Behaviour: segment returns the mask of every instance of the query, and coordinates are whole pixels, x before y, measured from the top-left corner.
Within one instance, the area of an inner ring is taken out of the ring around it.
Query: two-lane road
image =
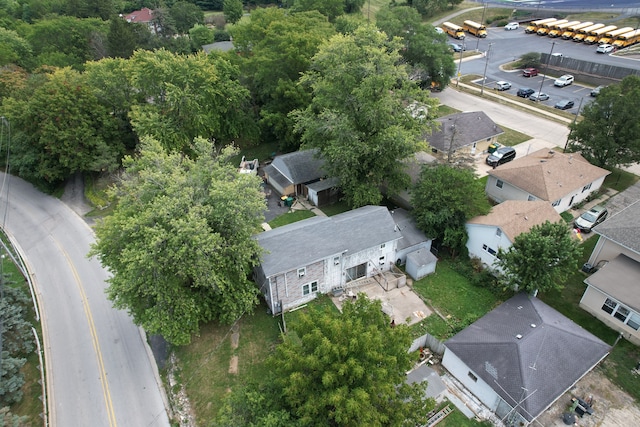
[[[43,326],[50,425],[54,427],[81,426],[101,427],[130,426],[169,426],[161,386],[158,382],[156,366],[140,331],[125,312],[113,309],[104,292],[108,275],[96,259],[86,257],[94,237],[91,229],[79,216],[59,200],[43,194],[21,179],[9,176],[0,196],[0,219],[4,218],[5,231],[15,240],[30,269],[39,301]],[[0,181],[6,177],[0,174]]]

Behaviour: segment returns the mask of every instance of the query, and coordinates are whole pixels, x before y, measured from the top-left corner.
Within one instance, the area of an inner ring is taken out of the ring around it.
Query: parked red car
[[[521,74],[525,77],[529,77],[536,76],[538,75],[538,70],[535,68],[525,68],[527,69],[523,69],[523,73]]]

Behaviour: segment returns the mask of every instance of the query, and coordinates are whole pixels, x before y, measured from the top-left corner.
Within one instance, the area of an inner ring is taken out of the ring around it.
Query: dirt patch
[[[592,399],[593,415],[576,416],[576,425],[582,427],[608,427],[631,426],[640,426],[640,408],[632,397],[610,381],[600,370],[596,369],[588,374],[558,400],[551,408],[538,418],[534,425],[541,426],[566,426],[562,419],[563,414],[569,411],[571,403],[571,398],[576,397],[588,402]]]
[[[230,362],[229,370],[229,374],[237,374],[238,372],[238,357],[239,356],[235,355],[231,357]]]

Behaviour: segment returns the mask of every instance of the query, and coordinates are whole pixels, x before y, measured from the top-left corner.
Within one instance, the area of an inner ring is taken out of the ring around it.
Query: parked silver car
[[[594,206],[589,210],[585,212],[578,218],[574,222],[575,227],[583,232],[587,233],[591,232],[592,228],[603,221],[607,218],[608,212],[606,208],[602,206]]]

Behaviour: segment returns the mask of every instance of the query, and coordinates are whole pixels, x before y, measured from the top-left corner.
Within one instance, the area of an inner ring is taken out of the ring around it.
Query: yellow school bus
[[[525,33],[530,34],[536,33],[540,26],[544,24],[553,22],[558,20],[555,18],[547,18],[539,20],[533,21],[529,24],[525,30]]]
[[[610,44],[618,38],[618,36],[625,34],[634,30],[634,28],[630,27],[626,27],[622,28],[607,32],[604,36],[599,39],[597,43],[600,44]]]
[[[577,33],[581,29],[589,27],[593,25],[593,22],[583,22],[581,23],[567,27],[565,31],[562,33],[561,38],[565,40],[569,40],[573,38]]]
[[[463,39],[465,38],[465,34],[463,28],[455,24],[448,22],[444,22],[441,27],[442,28],[444,32],[457,39]]]
[[[483,38],[487,37],[486,26],[483,25],[474,21],[469,20],[465,20],[463,24],[463,29],[469,33],[475,35],[476,37]]]
[[[566,29],[572,26],[580,24],[580,21],[572,21],[568,22],[565,22],[567,23],[557,25],[549,31],[548,36],[553,38],[558,37],[559,37],[563,34]]]
[[[536,34],[540,36],[546,36],[551,30],[555,28],[559,25],[569,22],[568,20],[558,20],[554,22],[541,25],[539,29],[537,30]]]
[[[611,44],[617,48],[621,48],[625,47],[630,46],[640,41],[640,29],[639,29],[621,35],[617,37],[617,39]]]
[[[617,29],[617,26],[613,25],[606,26],[603,24],[597,24],[598,28],[595,28],[589,31],[586,31],[586,34],[581,41],[583,41],[588,44],[592,44],[597,42],[606,32],[611,31]],[[577,41],[575,38],[575,36],[573,41]],[[596,25],[593,26],[596,27]]]

